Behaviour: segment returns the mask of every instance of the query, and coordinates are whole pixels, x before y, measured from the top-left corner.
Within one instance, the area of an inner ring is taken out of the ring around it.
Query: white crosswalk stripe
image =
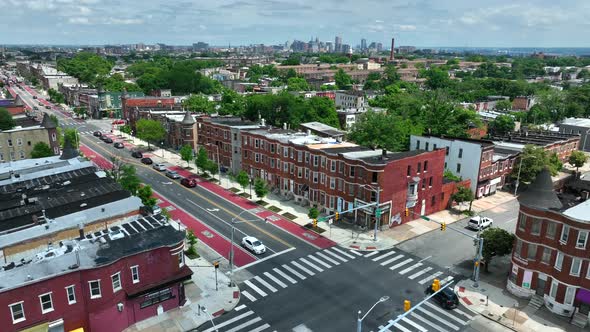
[[[443,274],[443,273],[439,271],[419,281],[419,284],[424,284],[431,280],[432,280],[439,276]]]
[[[348,262],[348,260],[328,250],[325,250],[326,253],[342,261],[343,262]]]
[[[449,313],[448,311],[443,309],[436,305],[429,302],[425,302],[425,304],[429,307],[442,314],[459,323],[463,325],[466,325],[470,322],[461,319]]]
[[[266,276],[277,284],[283,288],[287,288],[287,285],[268,272],[264,272],[265,277]]]
[[[254,279],[274,293],[275,292],[277,292],[277,289],[264,280],[259,276],[255,276]]]
[[[454,279],[453,276],[448,276],[444,278],[445,279],[440,280],[441,285],[446,283]]]
[[[215,326],[208,329],[202,332],[210,332],[215,331],[234,322],[241,320],[241,319],[251,315],[255,313],[252,311],[248,311],[243,314],[239,315],[228,320],[220,323]]]
[[[256,317],[231,329],[227,330],[227,332],[235,332],[239,331],[244,328],[254,324],[262,320],[262,318],[258,317]]]
[[[389,252],[374,258],[372,260],[376,262],[383,259],[387,257],[395,254],[396,252],[392,250],[392,251]]]
[[[278,274],[285,279],[293,284],[296,284],[297,282],[297,281],[286,274],[282,271],[277,268],[273,268],[273,271]]]
[[[348,253],[336,247],[333,247],[329,249],[331,250],[325,250],[328,251],[333,250],[351,259],[355,259],[355,256],[351,255]],[[360,254],[359,252],[353,251],[355,253]]]
[[[380,264],[380,265],[385,266],[404,257],[404,255],[400,255],[396,256],[388,260],[384,261],[381,263]]]
[[[313,268],[319,272],[323,272],[324,270],[316,265],[312,263],[306,259],[302,257],[300,257],[299,260]]]
[[[265,324],[263,325],[258,327],[254,329],[249,331],[250,332],[259,332],[263,331],[268,328],[270,328],[270,325],[269,324]]]
[[[249,291],[244,290],[240,293],[245,296],[247,297],[245,298],[248,298],[251,302],[255,302],[257,299],[248,292]]]
[[[294,275],[301,279],[301,280],[305,280],[306,278],[306,277],[295,270],[289,266],[284,264],[281,266],[286,270],[290,272]]]
[[[297,262],[296,261],[292,261],[291,264],[292,264],[296,267],[305,272],[311,276],[314,276],[315,274],[314,272],[308,269]]]
[[[412,318],[414,318],[418,320],[427,325],[428,325],[437,330],[440,332],[447,332],[446,328],[443,328],[437,325],[423,317],[419,315],[414,311],[411,315],[412,315]]]
[[[461,328],[443,319],[441,319],[440,315],[438,315],[427,310],[422,307],[417,307],[417,311],[418,310],[422,313],[433,318],[443,324],[453,329],[454,330],[459,331],[460,329]],[[449,330],[447,329],[446,329],[447,331]]]
[[[410,325],[419,330],[422,332],[426,332],[428,330],[410,320],[406,317],[405,317],[400,320],[409,325]]]
[[[330,262],[335,265],[339,265],[341,263],[337,261],[320,252],[317,252],[316,254],[329,262]]]
[[[403,261],[398,263],[399,264],[394,265],[389,268],[391,270],[395,270],[413,261],[413,259],[409,258]]]
[[[474,316],[470,315],[467,313],[457,308],[452,310],[454,311],[452,312],[455,312],[465,316],[470,320],[474,319]]]
[[[426,267],[422,270],[421,270],[410,276],[408,278],[412,280],[429,271],[433,269],[432,267]]]
[[[419,262],[399,272],[399,274],[403,275],[423,265],[424,264]]]
[[[239,311],[247,307],[245,306],[247,305],[241,304],[243,305],[240,305],[233,309],[236,311]]]
[[[333,267],[332,266],[328,264],[316,257],[312,255],[308,255],[309,258],[324,266],[329,269],[329,268]]]
[[[380,252],[378,251],[372,251],[374,252],[370,252],[370,253],[365,255],[364,257],[371,257],[378,254]]]
[[[412,331],[406,328],[398,323],[394,323],[396,324],[392,325],[401,331],[404,332],[412,332]]]
[[[251,282],[248,280],[247,279],[244,283],[253,290],[257,293],[263,297],[267,296],[267,293],[263,291]]]
[[[380,325],[379,327],[380,331],[384,329],[382,328],[386,327],[384,325]],[[393,332],[391,330],[387,329],[383,331],[387,332]]]
[[[353,249],[350,249],[350,253],[351,252],[354,254],[358,256],[363,256],[363,254]]]

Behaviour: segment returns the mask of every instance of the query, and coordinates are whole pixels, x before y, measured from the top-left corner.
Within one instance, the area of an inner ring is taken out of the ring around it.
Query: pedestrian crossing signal
[[[409,216],[409,208],[406,208],[405,211],[405,216]]]
[[[411,301],[407,300],[404,300],[404,312],[406,312],[410,310],[411,308]]]
[[[446,223],[442,222],[444,223],[441,223],[440,227],[441,231],[445,231],[446,229]]]

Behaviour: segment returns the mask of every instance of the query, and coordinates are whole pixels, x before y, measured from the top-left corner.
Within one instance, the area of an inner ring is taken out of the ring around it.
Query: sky
[[[342,36],[344,44],[359,45],[361,38],[382,43],[388,48],[393,35],[396,39],[396,45],[475,47],[589,47],[590,23],[590,1],[586,0],[378,0],[120,0],[0,0],[0,44],[49,44],[72,45],[127,44],[133,43],[187,45],[200,41],[215,45],[281,44],[295,39],[306,41],[316,37],[323,41],[333,41],[336,35]]]

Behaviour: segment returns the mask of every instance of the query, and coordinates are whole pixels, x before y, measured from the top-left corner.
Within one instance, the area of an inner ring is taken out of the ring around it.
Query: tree
[[[496,110],[504,112],[508,112],[508,111],[512,110],[512,102],[509,101],[511,100],[507,100],[503,99],[505,100],[501,100],[496,103],[495,108]]]
[[[349,89],[352,84],[352,80],[351,76],[344,72],[343,69],[338,69],[338,71],[336,72],[334,77],[336,85],[338,89]]]
[[[465,186],[458,186],[456,192],[451,195],[451,199],[457,203],[460,204],[464,202],[470,202],[469,212],[470,210],[471,212],[471,203],[474,199],[474,195],[470,188]]]
[[[136,195],[140,187],[141,183],[136,173],[136,168],[132,165],[123,165],[120,170],[120,174],[118,183],[123,187],[123,189],[127,190],[133,194],[131,195]]]
[[[268,189],[267,182],[264,180],[260,178],[256,178],[254,182],[254,190],[257,197],[261,200],[267,195],[269,190]]]
[[[292,77],[287,80],[287,90],[290,91],[306,91],[310,90],[310,88],[307,82],[304,78],[298,77]]]
[[[551,165],[550,158],[545,150],[541,147],[537,147],[533,145],[525,145],[521,153],[518,161],[517,161],[513,170],[512,176],[518,179],[519,182],[529,183],[535,179],[538,173],[548,166],[553,176],[557,173],[556,165]]]
[[[186,144],[184,145],[183,145],[179,152],[180,152],[181,158],[183,160],[187,162],[187,169],[189,166],[190,161],[192,161],[194,157],[193,150],[190,145]]]
[[[5,108],[0,107],[0,130],[9,130],[15,127],[16,123],[9,111]]]
[[[514,235],[501,228],[487,228],[481,235],[484,241],[484,244],[482,249],[482,253],[485,264],[484,264],[486,272],[489,272],[489,266],[494,256],[495,257],[499,257],[504,256],[511,253],[515,237]]]
[[[317,208],[313,207],[309,209],[308,213],[308,217],[311,219],[317,219],[319,216],[319,212]]]
[[[183,106],[188,110],[192,112],[196,112],[210,114],[215,111],[215,105],[207,99],[207,97],[200,95],[191,95],[190,97],[182,101]]]
[[[200,147],[197,154],[195,161],[195,166],[196,164],[197,168],[201,169],[201,172],[205,172],[207,168],[207,164],[209,160],[208,157],[207,151],[204,147]]]
[[[31,152],[31,158],[35,159],[38,158],[48,157],[53,155],[53,152],[49,145],[44,142],[38,142],[33,146],[33,150]]]
[[[579,168],[583,166],[586,162],[588,158],[588,157],[584,152],[577,150],[572,152],[568,159],[568,163],[573,166],[576,167],[576,172],[578,172]]]
[[[120,132],[130,135],[132,131],[130,126],[128,125],[124,125],[119,127]]]
[[[494,120],[489,123],[489,128],[491,129],[492,133],[496,135],[503,136],[513,131],[515,127],[515,122],[512,116],[508,115],[498,115]]]
[[[445,169],[443,175],[444,179],[451,181],[458,182],[462,181],[461,177],[458,176],[454,174],[451,170],[447,169]]]
[[[164,128],[160,122],[156,120],[141,119],[136,123],[137,133],[137,137],[145,141],[147,141],[148,145],[148,149],[150,149],[150,142],[162,140],[165,136],[166,132]]]
[[[79,149],[80,140],[80,136],[76,128],[67,128],[64,130],[63,137],[64,144],[66,140],[69,140],[73,147],[77,149],[78,147]]]
[[[197,254],[195,246],[197,243],[198,239],[195,235],[193,231],[194,230],[189,230],[186,236],[187,241],[189,245],[187,250],[185,254],[191,258],[194,258]]]
[[[137,196],[141,199],[143,205],[148,207],[152,207],[156,205],[157,201],[157,199],[153,196],[153,192],[151,186],[149,185],[145,185],[138,188],[137,192]]]
[[[243,191],[245,192],[246,188],[250,182],[248,174],[243,170],[242,170],[236,175],[235,179],[237,183],[241,186]]]
[[[211,160],[208,160],[206,164],[206,165],[205,169],[213,176],[219,173],[219,165],[215,162]]]
[[[369,110],[361,116],[359,120],[354,124],[347,138],[358,144],[368,146],[374,149],[378,148],[393,151],[403,151],[408,150],[410,135],[421,135],[423,131],[420,125],[413,123],[412,119],[399,116],[395,116],[384,112],[376,112]]]
[[[434,67],[427,70],[422,71],[421,76],[425,77],[426,79],[425,85],[432,90],[441,89],[445,89],[449,87],[452,83],[447,71],[437,67]]]

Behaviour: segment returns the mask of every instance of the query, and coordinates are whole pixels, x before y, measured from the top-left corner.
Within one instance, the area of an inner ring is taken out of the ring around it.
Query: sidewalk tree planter
[[[141,119],[136,123],[137,133],[137,137],[147,142],[148,144],[148,150],[151,148],[150,143],[156,141],[156,142],[161,140],[165,137],[166,131],[160,122],[156,120]]]
[[[254,190],[257,197],[261,200],[267,195],[269,191],[268,188],[266,181],[260,178],[256,178],[254,184]]]
[[[319,234],[320,234],[326,231],[326,230],[318,226],[316,227],[314,227],[312,223],[309,223],[304,226],[305,228],[313,231]]]
[[[308,216],[311,219],[317,219],[319,216],[319,212],[317,208],[313,207],[309,209]]]
[[[198,240],[193,231],[194,230],[189,230],[186,236],[188,244],[189,245],[187,251],[184,253],[191,259],[195,259],[199,257],[200,257],[197,252],[195,246],[196,245]]]
[[[267,209],[273,212],[278,213],[282,211],[281,209],[273,205],[273,206],[268,207]]]
[[[458,186],[456,192],[451,195],[451,199],[457,203],[460,204],[464,202],[468,202],[470,203],[469,207],[469,211],[471,211],[472,207],[472,203],[474,199],[474,195],[470,188],[463,186]]]
[[[570,156],[569,155],[568,163],[573,166],[576,167],[576,173],[580,172],[579,171],[579,168],[583,166],[586,162],[588,158],[588,157],[584,152],[577,150],[572,152]]]
[[[195,164],[197,168],[197,173],[199,170],[203,173],[205,173],[208,160],[207,150],[203,147],[200,147],[198,150],[197,155],[195,160]]]
[[[484,240],[484,244],[482,252],[483,258],[485,262],[485,271],[488,272],[489,266],[494,256],[495,257],[499,257],[504,256],[511,253],[513,244],[515,239],[514,235],[503,229],[499,228],[489,228],[481,233],[481,236]]]
[[[241,170],[236,176],[235,179],[238,184],[242,187],[242,191],[246,192],[245,191],[245,190],[249,183],[249,179],[248,175],[245,171]]]
[[[179,152],[182,160],[186,161],[187,163],[187,168],[190,167],[190,161],[192,161],[194,157],[193,150],[190,145],[184,144],[186,145],[183,145]]]

